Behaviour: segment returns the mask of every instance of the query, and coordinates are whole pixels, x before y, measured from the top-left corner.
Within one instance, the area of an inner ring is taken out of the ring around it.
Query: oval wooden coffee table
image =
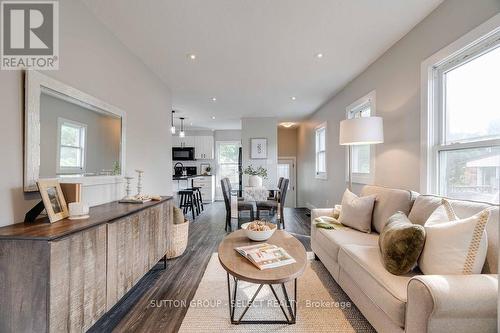
[[[240,254],[234,249],[238,247],[258,244],[259,242],[252,241],[246,237],[244,230],[238,230],[225,237],[219,246],[218,253],[219,260],[222,266],[227,271],[227,280],[229,303],[230,318],[232,324],[293,324],[296,322],[297,310],[297,278],[301,276],[306,267],[307,261],[307,255],[304,246],[293,236],[283,230],[276,230],[272,237],[264,242],[281,247],[287,251],[296,261],[295,263],[279,267],[261,270]],[[285,320],[242,320],[245,315],[264,285],[268,285],[277,301],[285,317]],[[238,282],[240,280],[260,285],[252,297],[240,316],[239,319],[235,319],[235,305],[237,300]],[[292,302],[288,296],[288,292],[285,283],[294,280],[294,297]],[[288,313],[283,306],[273,285],[281,285],[285,303]],[[233,282],[233,291],[231,291],[231,275]]]

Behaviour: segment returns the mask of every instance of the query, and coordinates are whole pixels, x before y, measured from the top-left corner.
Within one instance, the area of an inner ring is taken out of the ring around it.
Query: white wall
[[[132,173],[135,168],[144,168],[144,191],[153,194],[171,194],[171,138],[169,130],[171,103],[171,97],[168,87],[151,71],[108,31],[88,10],[83,4],[76,0],[59,1],[60,19],[60,70],[43,73],[123,109],[127,114],[126,171]],[[0,71],[0,137],[2,162],[0,166],[0,226],[22,221],[26,212],[39,200],[38,195],[23,194],[23,112],[24,108],[23,73],[19,71]]]
[[[268,173],[268,177],[263,183],[268,186],[276,186],[277,182],[277,159],[278,155],[277,138],[277,118],[269,117],[257,117],[255,118],[242,118],[242,128],[241,132],[242,148],[242,159],[243,169],[250,165],[257,167],[261,166],[267,169]],[[250,159],[250,138],[267,138],[267,159]],[[243,186],[248,185],[248,176],[243,176]]]
[[[298,158],[299,204],[303,206],[310,205],[318,207],[329,206],[339,201],[345,188],[345,148],[338,145],[339,121],[345,117],[345,107],[371,91],[376,90],[377,115],[384,117],[385,143],[376,146],[376,165],[375,184],[408,189],[419,190],[420,139],[420,66],[422,61],[493,16],[500,11],[500,0],[447,0],[356,78],[330,100],[301,125],[298,136],[299,148]],[[327,142],[328,180],[318,180],[314,178],[314,127],[324,121],[328,121]],[[359,185],[354,188],[359,190]]]

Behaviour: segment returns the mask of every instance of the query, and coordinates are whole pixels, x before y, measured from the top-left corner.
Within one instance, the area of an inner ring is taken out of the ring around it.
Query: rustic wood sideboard
[[[43,220],[30,224],[22,223],[0,228],[0,332],[82,332],[87,330],[128,292],[166,253],[168,235],[172,227],[173,201],[171,197],[162,197],[161,201],[153,201],[143,204],[122,204],[114,202],[94,207],[90,209],[90,218],[85,220],[73,220],[65,219],[51,224]]]

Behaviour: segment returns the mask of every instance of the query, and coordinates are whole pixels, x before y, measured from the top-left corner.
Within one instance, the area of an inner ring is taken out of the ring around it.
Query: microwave
[[[195,160],[195,148],[193,147],[173,147],[172,150],[172,160],[175,161],[182,161]]]

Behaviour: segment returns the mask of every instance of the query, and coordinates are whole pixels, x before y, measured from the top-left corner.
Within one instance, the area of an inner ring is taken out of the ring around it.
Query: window
[[[429,103],[428,124],[427,191],[452,198],[466,199],[499,203],[500,167],[500,103],[498,91],[500,82],[500,31],[487,38],[484,38],[451,57],[445,59],[431,69],[431,91]]]
[[[326,123],[323,123],[316,128],[315,133],[315,141],[316,161],[315,166],[316,164],[315,170],[316,178],[323,179],[327,179],[326,155]]]
[[[61,174],[68,174],[85,173],[85,153],[86,125],[73,121],[61,118],[58,118],[58,145],[57,149],[58,173]]]
[[[216,196],[218,200],[222,200],[222,193],[220,180],[224,178],[229,178],[233,190],[239,188],[239,149],[241,145],[239,141],[217,141],[216,145],[217,171],[217,191]]]
[[[352,181],[356,183],[367,184],[373,183],[375,166],[373,157],[375,156],[374,145],[354,145],[352,148],[351,162],[352,170]],[[349,119],[363,117],[375,116],[375,102],[376,96],[374,90],[368,94],[357,100],[346,108],[346,117]],[[346,156],[346,161],[348,158],[348,153]],[[346,173],[346,180],[348,176]]]

